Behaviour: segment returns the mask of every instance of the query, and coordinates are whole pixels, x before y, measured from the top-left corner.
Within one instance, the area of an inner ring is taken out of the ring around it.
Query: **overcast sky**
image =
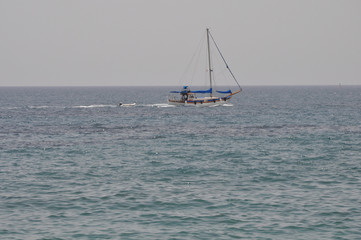
[[[210,28],[228,62],[241,85],[316,85],[361,84],[361,0],[355,0],[110,0],[0,0],[0,86],[102,86],[125,85],[177,85],[206,27]]]

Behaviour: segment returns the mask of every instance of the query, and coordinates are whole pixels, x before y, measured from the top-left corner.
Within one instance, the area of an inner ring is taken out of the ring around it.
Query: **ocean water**
[[[54,88],[38,87],[18,88],[2,87],[0,93],[0,239],[361,239],[361,86],[330,87],[245,87],[243,92],[232,99],[231,103],[224,106],[202,108],[190,107],[170,107],[165,103],[169,87],[122,87]],[[118,102],[137,103],[137,107],[117,107]]]

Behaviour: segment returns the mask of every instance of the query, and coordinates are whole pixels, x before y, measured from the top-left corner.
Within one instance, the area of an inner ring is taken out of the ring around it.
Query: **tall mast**
[[[209,75],[210,87],[212,90],[210,94],[211,98],[212,96],[212,91],[213,93],[212,84],[212,76],[211,61],[210,51],[209,36],[209,30],[207,27],[206,31],[207,29],[207,40],[208,56],[208,65]]]

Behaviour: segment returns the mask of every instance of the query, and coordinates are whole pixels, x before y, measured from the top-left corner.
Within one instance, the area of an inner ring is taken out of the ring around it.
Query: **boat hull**
[[[187,106],[204,107],[208,107],[222,105],[228,102],[226,101],[221,99],[218,99],[209,101],[200,100],[196,100],[186,101],[185,105]]]
[[[204,107],[213,106],[222,105],[226,103],[231,99],[227,97],[223,98],[217,97],[205,97],[203,98],[196,98],[188,100],[180,100],[168,99],[168,103],[169,105],[182,106],[189,106]]]

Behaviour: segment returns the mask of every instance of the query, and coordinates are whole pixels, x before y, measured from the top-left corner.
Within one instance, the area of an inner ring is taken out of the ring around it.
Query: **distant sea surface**
[[[361,86],[320,86],[316,87],[246,87],[225,106],[200,108],[194,107],[169,107],[165,101],[170,87],[1,87],[0,93],[0,239],[361,239]],[[118,107],[118,102],[138,104],[134,107]]]

